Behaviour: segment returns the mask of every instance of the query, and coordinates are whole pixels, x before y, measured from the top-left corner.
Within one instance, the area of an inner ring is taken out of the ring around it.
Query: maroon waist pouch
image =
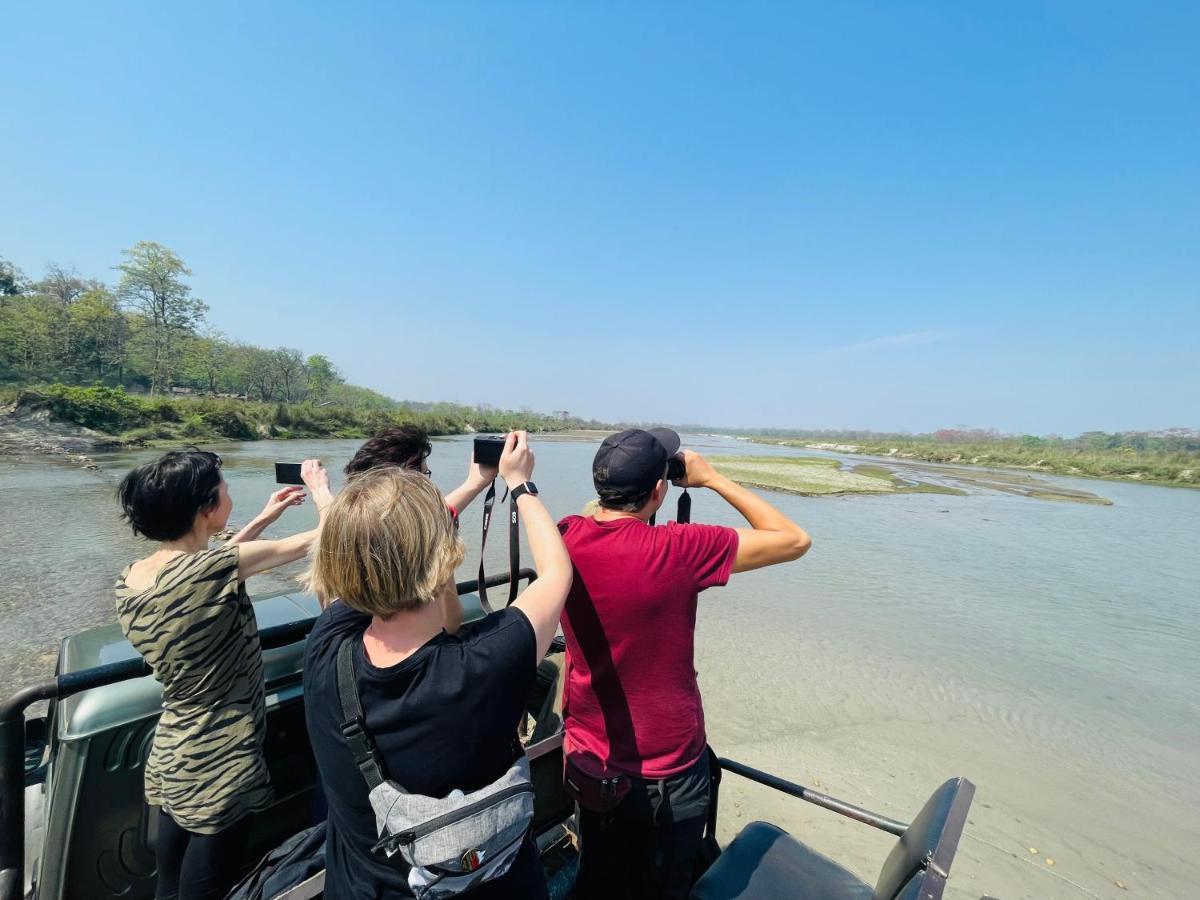
[[[564,785],[567,792],[581,808],[598,813],[607,813],[616,807],[628,794],[632,787],[632,778],[624,774],[605,771],[600,765],[585,757],[564,754]]]

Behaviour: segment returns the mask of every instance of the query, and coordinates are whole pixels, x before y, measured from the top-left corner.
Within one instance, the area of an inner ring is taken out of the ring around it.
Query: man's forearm
[[[754,529],[774,531],[795,530],[798,526],[772,505],[757,495],[723,475],[716,473],[706,486],[713,490],[738,511]]]

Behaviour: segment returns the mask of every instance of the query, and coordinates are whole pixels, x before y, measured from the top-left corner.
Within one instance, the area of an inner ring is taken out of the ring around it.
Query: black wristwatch
[[[530,481],[526,481],[511,490],[510,495],[513,502],[519,499],[522,495],[527,493],[533,496],[537,496],[539,492],[535,484]]]

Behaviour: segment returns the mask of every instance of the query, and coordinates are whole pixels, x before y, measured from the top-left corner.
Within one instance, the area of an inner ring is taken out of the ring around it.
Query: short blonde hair
[[[322,598],[339,598],[351,608],[386,619],[399,612],[416,610],[435,600],[465,555],[464,545],[457,535],[449,508],[430,478],[414,471],[388,467],[361,473],[349,481],[323,516],[321,532],[313,550],[311,566],[302,580]]]

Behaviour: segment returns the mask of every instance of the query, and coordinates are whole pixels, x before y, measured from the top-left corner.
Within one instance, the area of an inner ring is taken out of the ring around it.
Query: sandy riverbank
[[[838,460],[825,457],[749,456],[713,456],[711,461],[718,471],[744,486],[809,496],[861,494],[925,493],[962,496],[972,489],[1015,494],[1033,499],[1110,505],[1110,501],[1097,495],[1056,485],[1033,475],[928,465],[875,463],[857,465],[848,469]]]
[[[76,425],[53,420],[47,408],[8,407],[0,409],[0,456],[18,457],[57,456],[86,468],[96,468],[96,464],[89,454],[97,450],[117,446],[117,441],[110,436]]]

